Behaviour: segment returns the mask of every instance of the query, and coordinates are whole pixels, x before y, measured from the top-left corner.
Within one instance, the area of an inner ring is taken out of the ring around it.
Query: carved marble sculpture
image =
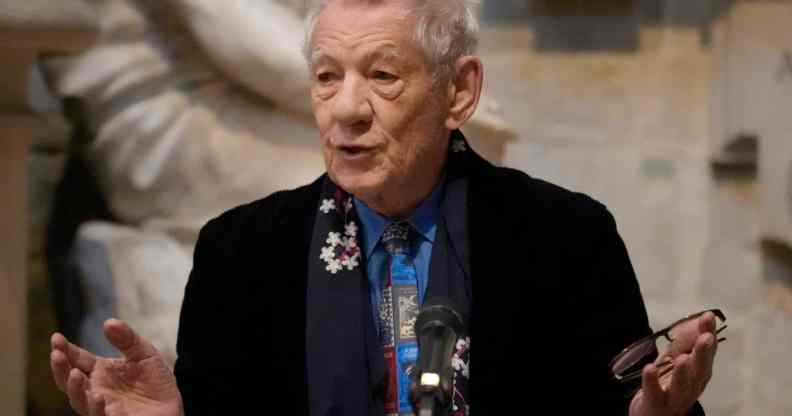
[[[198,230],[209,219],[230,207],[265,196],[276,190],[307,183],[322,172],[323,164],[310,114],[308,72],[301,53],[303,29],[298,0],[91,0],[101,18],[101,36],[95,48],[78,57],[50,59],[45,65],[54,90],[61,96],[82,98],[94,139],[84,156],[96,170],[103,194],[119,223],[95,222],[82,225],[75,248],[85,286],[102,293],[88,293],[89,316],[84,325],[83,342],[96,351],[111,352],[98,333],[102,319],[111,313],[129,321],[171,360],[175,359],[175,339],[180,305],[191,262],[191,256]],[[504,123],[484,110],[472,124],[479,131],[504,132]]]
[[[137,326],[172,361],[175,357],[175,337],[182,293],[191,265],[191,254],[198,230],[209,219],[232,206],[262,197],[277,189],[303,184],[321,173],[322,163],[309,117],[308,75],[300,52],[303,25],[295,10],[273,1],[174,0],[170,1],[94,0],[101,20],[101,36],[93,50],[75,58],[49,60],[46,65],[57,94],[82,98],[94,139],[85,156],[97,173],[100,186],[118,223],[89,223],[80,228],[76,248],[85,287],[110,287],[115,311],[98,311],[95,293],[88,293],[89,316],[84,325],[84,343],[103,342],[96,334],[101,319],[90,314],[113,313]],[[103,345],[88,345],[103,351]]]

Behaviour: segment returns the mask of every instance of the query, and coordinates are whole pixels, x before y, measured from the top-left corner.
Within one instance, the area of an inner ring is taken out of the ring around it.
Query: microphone
[[[426,301],[423,305],[415,323],[415,332],[418,344],[418,359],[411,378],[410,394],[412,403],[417,404],[418,416],[449,415],[453,398],[453,381],[454,371],[452,365],[452,359],[457,341],[465,331],[466,325],[465,318],[450,299],[442,298],[433,298]]]

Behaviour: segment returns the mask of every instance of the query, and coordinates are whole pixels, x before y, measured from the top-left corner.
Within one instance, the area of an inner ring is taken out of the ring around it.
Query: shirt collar
[[[429,196],[418,207],[413,214],[407,220],[418,233],[427,240],[432,243],[435,241],[438,219],[440,215],[440,206],[444,190],[444,180],[441,180]],[[385,226],[392,221],[386,217],[379,214],[357,198],[353,198],[355,206],[359,218],[362,224],[363,240],[363,248],[368,258],[370,258],[380,239],[384,231]]]

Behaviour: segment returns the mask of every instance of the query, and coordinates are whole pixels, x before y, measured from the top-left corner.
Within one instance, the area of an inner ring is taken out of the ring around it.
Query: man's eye
[[[384,71],[376,70],[378,71],[374,71],[373,75],[372,75],[375,80],[379,81],[388,82],[392,82],[396,80],[397,80],[397,76],[393,74]]]
[[[334,73],[330,72],[322,72],[317,75],[317,79],[320,83],[325,84],[331,82],[336,79],[336,77]]]

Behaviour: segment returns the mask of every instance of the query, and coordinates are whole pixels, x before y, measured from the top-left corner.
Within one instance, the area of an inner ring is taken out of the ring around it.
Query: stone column
[[[89,7],[78,0],[60,0],[56,2],[49,0],[0,0],[0,96],[0,188],[3,194],[0,208],[0,313],[0,375],[0,415],[21,416],[25,414],[27,296],[26,273],[27,243],[27,214],[26,203],[28,147],[41,124],[29,104],[28,79],[36,59],[40,54],[77,52],[89,46],[96,29]]]
[[[22,415],[24,409],[23,394],[25,362],[26,291],[25,278],[25,266],[27,242],[26,236],[25,187],[25,172],[28,140],[25,136],[24,118],[0,114],[0,187],[5,195],[4,201],[0,206],[0,226],[3,236],[0,246],[0,317],[0,332],[5,340],[0,345],[0,379],[9,381],[0,384],[0,413],[12,415]]]

